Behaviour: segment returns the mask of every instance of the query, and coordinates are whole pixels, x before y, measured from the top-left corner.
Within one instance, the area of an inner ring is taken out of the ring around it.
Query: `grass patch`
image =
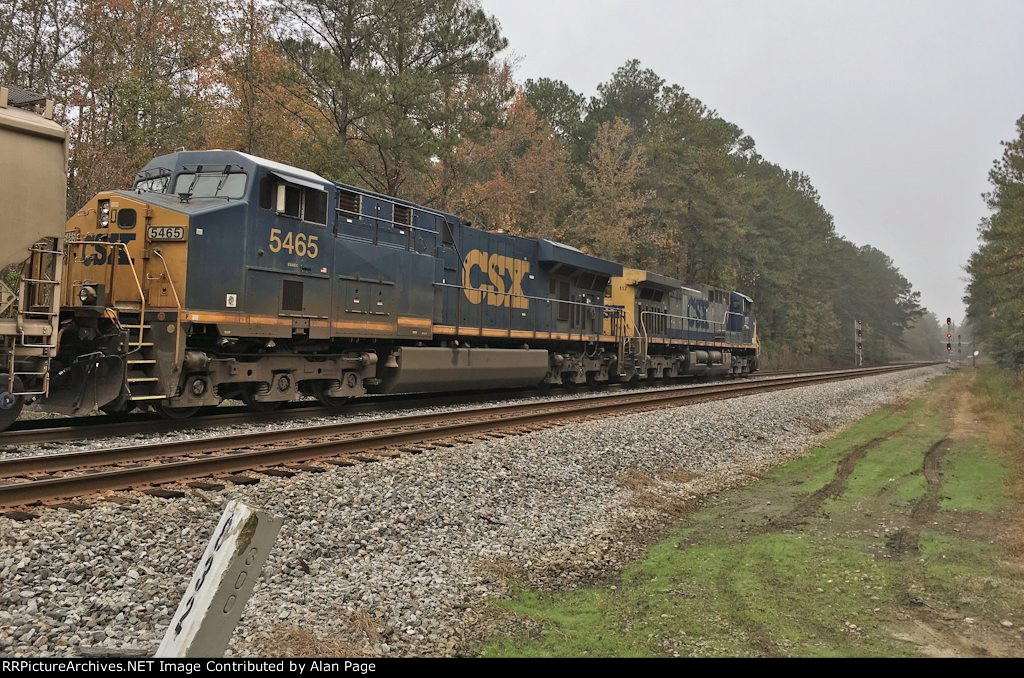
[[[899,501],[906,504],[916,501],[922,498],[925,492],[926,481],[923,474],[918,473],[904,479],[897,487],[896,495]]]
[[[1010,546],[997,540],[1019,521],[1007,508],[1020,499],[1017,462],[982,433],[959,431],[960,398],[974,374],[962,374],[933,381],[918,399],[885,408],[865,418],[806,457],[772,470],[756,483],[721,494],[715,503],[681,519],[673,531],[623,572],[614,586],[545,594],[523,589],[498,604],[530,623],[480,645],[479,653],[490,656],[899,656],[925,654],[1004,654],[1023,651],[1017,631],[999,623],[1010,617],[1024,624],[1024,586],[1008,555]],[[998,417],[1007,408],[999,398],[1012,398],[1024,413],[1024,399],[989,374],[976,395],[977,417]],[[951,442],[940,463],[941,475],[928,483],[923,468],[925,455],[947,437]],[[965,617],[972,619],[970,628],[957,627]],[[927,639],[920,639],[920,628],[928,628]]]
[[[884,408],[869,415],[817,449],[815,453],[776,468],[764,476],[768,480],[782,482],[788,480],[799,482],[798,488],[800,492],[812,493],[824,487],[834,476],[836,463],[844,456],[858,447],[878,438],[882,438],[893,433],[910,423],[913,414],[902,408]]]
[[[943,483],[946,494],[941,504],[943,509],[974,511],[995,515],[1000,509],[1010,505],[1006,482],[1006,470],[998,454],[989,449],[983,441],[976,439],[956,446],[948,456],[948,463],[943,465]]]
[[[665,655],[752,656],[768,654],[801,654],[815,656],[907,654],[902,644],[877,631],[881,622],[872,607],[871,596],[889,589],[885,570],[862,547],[836,551],[796,534],[762,534],[739,543],[708,543],[680,549],[675,535],[652,548],[646,559],[623,574],[623,587],[590,589],[549,596],[523,590],[502,605],[542,623],[543,633],[499,639],[484,649],[487,656],[654,656]],[[708,628],[723,630],[709,637]]]

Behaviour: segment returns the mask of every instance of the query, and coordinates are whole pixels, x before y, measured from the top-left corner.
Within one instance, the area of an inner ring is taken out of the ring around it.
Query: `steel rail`
[[[237,472],[416,443],[422,444],[449,438],[560,421],[569,418],[580,419],[716,400],[798,387],[823,382],[846,380],[918,367],[914,365],[788,377],[755,382],[733,383],[626,394],[595,396],[563,401],[501,406],[395,418],[381,421],[346,422],[307,429],[280,431],[84,452],[3,460],[2,467],[7,475],[108,466],[112,464],[224,451],[224,454],[206,454],[183,460],[171,460],[150,465],[25,481],[0,486],[0,506],[9,508],[42,501],[198,478],[221,473]],[[253,447],[291,442],[292,446],[253,449]],[[343,440],[324,438],[348,433]]]
[[[454,394],[387,394],[362,397],[340,409],[323,405],[315,401],[298,401],[286,403],[281,409],[267,412],[257,412],[243,406],[220,406],[224,411],[182,419],[167,419],[155,414],[138,413],[125,415],[84,416],[48,419],[23,420],[10,429],[0,433],[0,448],[149,433],[161,433],[191,430],[200,430],[237,424],[257,425],[319,417],[378,411],[382,405],[402,409],[426,405],[439,405],[439,397],[447,404],[465,404],[530,393],[530,389],[504,389]],[[841,367],[791,371],[760,371],[746,377],[757,379],[792,374],[809,374],[841,371]],[[636,387],[660,388],[667,382],[640,382]],[[609,384],[601,388],[607,388],[625,385]]]
[[[401,409],[423,406],[437,406],[438,394],[412,393],[362,397],[342,408],[326,406],[314,401],[292,401],[281,409],[267,412],[256,412],[244,406],[223,406],[224,412],[202,415],[185,419],[166,419],[154,414],[89,416],[42,420],[26,420],[21,428],[0,432],[0,448],[23,445],[80,440],[135,434],[198,430],[238,424],[258,425],[317,417],[325,417],[377,411],[383,406]],[[472,403],[491,398],[524,393],[520,390],[514,390],[462,393],[455,395],[446,394],[453,403]],[[47,421],[58,425],[46,426]]]

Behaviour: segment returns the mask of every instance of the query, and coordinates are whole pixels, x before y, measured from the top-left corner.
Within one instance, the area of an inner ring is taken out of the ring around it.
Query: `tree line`
[[[1024,115],[1016,121],[1016,137],[1003,143],[1004,151],[1000,159],[995,160],[988,176],[992,190],[983,196],[992,214],[982,220],[979,230],[981,243],[978,250],[972,254],[967,267],[969,281],[965,300],[972,337],[981,343],[985,354],[1005,366],[1019,370],[1024,368]]]
[[[754,298],[766,354],[780,361],[814,358],[824,364],[853,362],[853,319],[865,322],[865,354],[871,362],[936,355],[934,344],[915,339],[914,326],[934,335],[934,316],[923,316],[918,294],[883,252],[840,238],[808,175],[781,167],[758,154],[754,140],[687,91],[631,59],[587,96],[550,77],[516,83],[499,23],[473,0],[199,0],[13,0],[0,9],[0,76],[4,82],[44,92],[59,102],[59,114],[70,131],[69,206],[73,210],[99,190],[128,185],[135,170],[153,156],[180,148],[234,148],[306,168],[328,177],[455,213],[486,229],[558,239],[595,255],[680,278],[740,290]]]

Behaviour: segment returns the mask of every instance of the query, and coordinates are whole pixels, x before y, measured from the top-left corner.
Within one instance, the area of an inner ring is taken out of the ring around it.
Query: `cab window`
[[[170,179],[170,174],[162,174],[160,175],[137,179],[133,186],[134,191],[141,192],[165,193]]]
[[[261,181],[260,188],[259,203],[262,208],[272,210],[281,215],[320,225],[326,225],[327,217],[327,192],[311,187],[305,187],[266,176]]]
[[[174,193],[178,195],[187,194],[193,198],[202,198],[219,197],[236,199],[244,197],[247,177],[245,173],[235,172],[231,173],[217,172],[183,172],[178,175],[175,182]]]

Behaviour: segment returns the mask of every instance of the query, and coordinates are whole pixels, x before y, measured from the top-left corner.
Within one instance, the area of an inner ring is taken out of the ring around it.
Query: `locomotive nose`
[[[138,230],[145,217],[146,203],[112,192],[102,192],[86,203],[67,223],[64,240],[68,248],[69,283],[65,290],[66,305],[93,306],[111,305],[113,285],[118,282],[114,267],[133,267],[134,260],[139,253],[141,240]],[[130,291],[136,285],[132,284],[133,275],[123,275],[123,281]]]

